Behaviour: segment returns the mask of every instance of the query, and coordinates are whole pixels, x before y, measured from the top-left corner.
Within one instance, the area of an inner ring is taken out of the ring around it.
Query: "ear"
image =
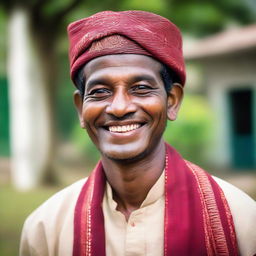
[[[168,119],[172,121],[176,120],[179,109],[183,98],[183,89],[182,85],[178,83],[174,83],[171,88],[168,94],[168,104],[167,113]]]
[[[73,95],[74,99],[74,101],[78,114],[80,122],[81,127],[84,128],[85,128],[85,125],[82,117],[83,101],[82,97],[79,91],[77,90],[76,90]]]

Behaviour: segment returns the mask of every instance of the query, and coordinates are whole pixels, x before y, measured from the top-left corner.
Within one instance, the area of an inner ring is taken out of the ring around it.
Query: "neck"
[[[148,193],[151,188],[156,182],[162,173],[165,166],[165,145],[163,141],[161,141],[152,153],[135,162],[129,161],[128,163],[125,161],[117,161],[107,158],[103,156],[102,159],[103,167],[108,181],[112,188],[113,194],[113,198],[117,203],[117,210],[121,211],[125,216],[128,221],[131,212],[139,208],[146,197]]]

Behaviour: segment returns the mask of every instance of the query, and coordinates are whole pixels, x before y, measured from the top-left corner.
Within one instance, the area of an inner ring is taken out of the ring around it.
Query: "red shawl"
[[[217,255],[219,256],[238,255],[236,237],[232,218],[230,210],[224,195],[221,189],[211,176],[197,166],[183,159],[174,149],[167,145],[166,150],[165,183],[165,193],[164,256],[175,255],[182,256]],[[105,239],[103,211],[101,206],[105,189],[105,177],[103,168],[100,161],[81,190],[76,206],[74,218],[74,233],[73,256],[105,256]]]

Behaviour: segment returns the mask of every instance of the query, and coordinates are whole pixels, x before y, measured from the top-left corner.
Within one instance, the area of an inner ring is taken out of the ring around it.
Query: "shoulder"
[[[52,196],[47,200],[40,206],[27,218],[26,222],[28,222],[39,219],[43,221],[45,217],[48,221],[48,216],[54,217],[54,216],[59,214],[60,213],[64,214],[67,210],[67,208],[71,208],[75,205],[77,197],[78,197],[83,185],[85,184],[86,180],[87,179],[82,179],[63,189]]]
[[[250,197],[245,193],[236,187],[225,181],[217,177],[213,177],[215,181],[216,181],[223,191],[230,208],[232,215],[234,223],[237,236],[238,243],[241,255],[252,255],[256,253],[256,202]]]
[[[86,179],[82,179],[60,191],[51,197],[35,210],[25,221],[22,232],[20,250],[20,255],[60,255],[56,251],[60,242],[66,240],[65,245],[67,250],[71,250],[73,237],[73,218],[76,202],[82,188],[86,181]]]

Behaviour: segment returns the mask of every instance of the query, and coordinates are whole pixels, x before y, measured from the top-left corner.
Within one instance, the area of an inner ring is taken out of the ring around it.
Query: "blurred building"
[[[206,89],[207,96],[216,114],[216,129],[214,151],[212,157],[221,166],[225,168],[229,167],[237,169],[256,169],[256,24],[247,27],[232,29],[196,42],[190,47],[185,50],[185,57],[187,61],[195,64],[199,64],[203,72],[203,82]]]

